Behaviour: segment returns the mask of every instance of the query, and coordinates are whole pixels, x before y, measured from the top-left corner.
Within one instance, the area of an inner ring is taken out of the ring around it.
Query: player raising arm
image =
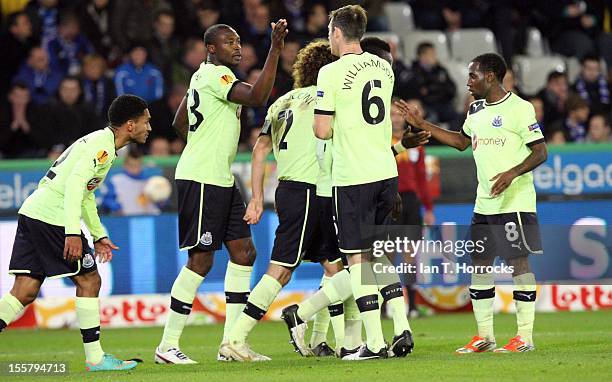
[[[13,287],[0,301],[0,331],[6,327],[26,306],[34,301],[45,278],[56,278],[69,277],[76,286],[76,313],[84,345],[87,371],[129,370],[137,366],[136,361],[122,361],[103,351],[100,344],[100,319],[98,294],[101,286],[101,279],[97,269],[95,257],[102,263],[112,260],[113,251],[118,249],[106,235],[97,213],[94,191],[104,180],[116,156],[116,151],[131,142],[145,143],[151,128],[149,123],[150,115],[145,100],[132,95],[122,95],[113,101],[108,112],[110,126],[82,137],[65,150],[44,176],[35,191],[28,197],[19,211],[19,220],[8,273],[16,276]],[[81,217],[94,238],[94,252],[89,248],[85,237],[81,230]]]
[[[490,351],[503,352],[521,352],[535,350],[532,336],[534,319],[536,292],[535,276],[530,269],[528,259],[530,253],[542,253],[540,236],[536,213],[536,195],[531,171],[546,160],[547,152],[542,132],[535,118],[535,112],[531,104],[503,88],[502,81],[506,71],[506,63],[498,54],[489,53],[475,57],[469,65],[468,89],[477,100],[471,104],[461,132],[446,131],[424,120],[418,110],[413,110],[403,100],[397,103],[407,122],[415,127],[431,132],[433,137],[442,143],[463,151],[471,144],[477,169],[478,187],[472,223],[472,240],[477,241],[487,237],[484,254],[472,253],[473,266],[491,266],[496,256],[501,256],[514,269],[513,276],[518,330],[517,335],[501,348],[497,349],[493,329],[494,275],[489,273],[472,273],[470,293],[479,333],[465,346],[457,349],[456,353],[474,353]]]
[[[240,129],[241,105],[264,106],[274,83],[278,59],[288,31],[286,21],[282,19],[272,25],[271,47],[262,73],[253,86],[238,80],[231,69],[241,61],[241,48],[240,37],[233,28],[224,24],[210,26],[203,37],[207,50],[207,59],[192,76],[187,96],[182,100],[173,124],[179,135],[188,141],[177,165],[175,176],[178,193],[179,237],[180,249],[189,251],[187,263],[181,270],[171,289],[170,310],[160,344],[156,349],[154,358],[157,363],[178,364],[196,363],[180,351],[179,340],[190,312],[198,288],[212,267],[214,254],[224,243],[228,250],[230,259],[227,266],[224,287],[226,295],[226,317],[223,344],[226,340],[229,330],[245,306],[250,288],[250,279],[256,254],[248,224],[242,219],[245,213],[245,206],[231,170],[231,165],[236,155]],[[225,360],[221,355],[218,360]]]

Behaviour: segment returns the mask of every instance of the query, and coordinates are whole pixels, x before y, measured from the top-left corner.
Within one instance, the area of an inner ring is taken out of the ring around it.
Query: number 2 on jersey
[[[372,88],[381,88],[381,80],[371,80],[366,83],[363,89],[362,94],[362,114],[365,121],[370,124],[375,125],[380,123],[384,120],[385,114],[385,107],[382,98],[375,96],[369,97]],[[372,116],[370,113],[370,108],[372,104],[376,105],[378,111],[376,116]]]
[[[291,109],[286,109],[288,110],[284,110],[280,111],[278,117],[279,121],[280,121],[284,119],[286,122],[286,126],[283,134],[279,143],[279,149],[282,150],[286,150],[288,146],[287,145],[287,141],[286,143],[285,139],[293,123],[293,113]]]
[[[203,116],[197,109],[200,105],[200,97],[198,92],[194,89],[195,90],[191,90],[191,95],[193,98],[193,102],[192,106],[189,107],[189,112],[193,114],[196,118],[196,120],[194,124],[190,124],[189,127],[189,131],[194,132],[195,132],[200,125],[203,121],[204,117]]]

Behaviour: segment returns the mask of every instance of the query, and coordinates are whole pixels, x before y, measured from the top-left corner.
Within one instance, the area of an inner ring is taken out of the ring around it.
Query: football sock
[[[192,308],[193,301],[196,295],[198,288],[205,278],[185,267],[183,267],[172,287],[170,309],[164,330],[160,346],[160,351],[165,352],[172,348],[179,348],[179,340],[187,320]]]
[[[351,278],[347,270],[342,270],[331,277],[324,287],[323,287],[313,295],[298,305],[298,309],[297,314],[303,321],[307,321],[311,320],[313,315],[320,310],[334,303],[346,300],[352,294],[351,285]]]
[[[313,348],[322,342],[327,341],[327,335],[330,319],[330,312],[326,309],[322,309],[314,315],[313,329],[311,334],[310,347]],[[331,277],[323,276],[321,280],[319,291],[327,283],[330,278]]]
[[[228,339],[230,343],[244,343],[250,332],[256,324],[266,313],[270,305],[274,300],[282,288],[282,285],[274,278],[264,273],[262,278],[253,289],[249,297],[244,310],[239,316],[228,335]]]
[[[380,293],[385,302],[393,320],[394,326],[394,335],[401,335],[406,330],[411,331],[407,316],[406,305],[403,293],[403,289],[400,282],[398,273],[386,272],[375,274]],[[386,256],[382,256],[374,260],[378,263],[382,263],[389,270],[393,265]]]
[[[104,355],[100,342],[100,322],[99,297],[76,297],[76,310],[77,318],[84,346],[86,361],[93,364],[99,363],[102,359]]]
[[[494,302],[495,298],[495,290],[493,274],[489,273],[485,274],[481,274],[473,273],[471,279],[471,284],[469,288],[473,309],[474,315],[477,323],[479,336],[493,342],[495,341],[493,325]]]
[[[0,300],[0,332],[13,321],[18,314],[24,309],[24,307],[19,300],[10,293],[6,293]]]
[[[379,295],[377,285],[371,281],[375,281],[371,263],[359,263],[350,266],[350,276],[353,293],[360,312],[360,316],[365,327],[367,340],[367,346],[371,351],[376,352],[380,351],[385,345],[380,316],[380,311],[378,299]]]
[[[333,328],[335,340],[335,347],[338,348],[343,346],[345,333],[345,329],[344,312],[343,303],[339,301],[339,303],[329,306],[328,309],[332,326]]]
[[[535,277],[533,273],[527,273],[513,277],[514,285],[514,298],[516,307],[517,323],[517,335],[521,335],[522,339],[531,344],[533,344],[533,338],[532,338],[535,315],[536,285]]]
[[[227,336],[233,324],[244,309],[249,296],[251,275],[253,268],[252,266],[244,266],[235,264],[229,261],[227,267],[224,284],[226,299],[226,313],[224,329],[223,342],[227,342]]]
[[[353,296],[352,295],[344,302],[345,334],[343,347],[350,350],[359,347],[363,344],[362,333],[362,323],[357,305]]]

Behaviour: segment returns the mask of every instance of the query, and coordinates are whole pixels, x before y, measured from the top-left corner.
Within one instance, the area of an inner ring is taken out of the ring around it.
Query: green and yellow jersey
[[[491,197],[490,192],[495,181],[490,181],[495,175],[507,171],[523,162],[530,153],[530,146],[544,141],[544,137],[536,120],[533,106],[527,101],[509,91],[500,101],[489,104],[484,100],[477,100],[470,105],[467,117],[461,132],[472,141],[473,156],[477,167],[478,188],[474,212],[486,215],[498,214],[512,212],[536,212],[536,196],[532,172],[526,173],[514,179],[511,185],[498,197]]]
[[[238,81],[232,71],[227,66],[202,63],[200,67],[192,76],[187,96],[189,127],[186,146],[178,162],[174,179],[189,180],[224,187],[234,186],[234,177],[231,171],[231,165],[235,158],[240,132],[240,119],[241,105],[231,102],[227,98],[230,91]]]
[[[94,193],[95,189],[103,182],[116,156],[114,135],[110,127],[86,135],[68,147],[54,163],[39,183],[37,188],[25,201],[18,213],[52,225],[65,227],[65,234],[77,235],[81,233],[81,227],[80,222],[82,217],[94,240],[107,236],[98,216]]]
[[[314,108],[316,101],[316,86],[311,86],[306,88],[294,89],[278,99],[269,107],[261,134],[271,136],[274,154],[277,162],[277,175],[279,180],[288,180],[316,184],[319,172],[316,153],[316,138],[313,132]]]
[[[360,54],[347,54],[320,69],[317,80],[317,102],[315,114],[333,115],[332,127],[333,131],[333,161],[332,178],[333,186],[344,186],[364,184],[396,177],[398,173],[393,154],[389,148],[391,143],[392,129],[390,116],[392,92],[394,83],[394,75],[390,64],[377,56],[364,52]]]

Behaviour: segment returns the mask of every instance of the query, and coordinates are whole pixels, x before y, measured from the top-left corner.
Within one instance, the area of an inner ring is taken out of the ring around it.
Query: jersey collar
[[[500,104],[507,100],[511,95],[513,93],[509,91],[503,98],[496,102],[491,103],[487,103],[485,100],[485,105],[488,106],[492,106]]]

